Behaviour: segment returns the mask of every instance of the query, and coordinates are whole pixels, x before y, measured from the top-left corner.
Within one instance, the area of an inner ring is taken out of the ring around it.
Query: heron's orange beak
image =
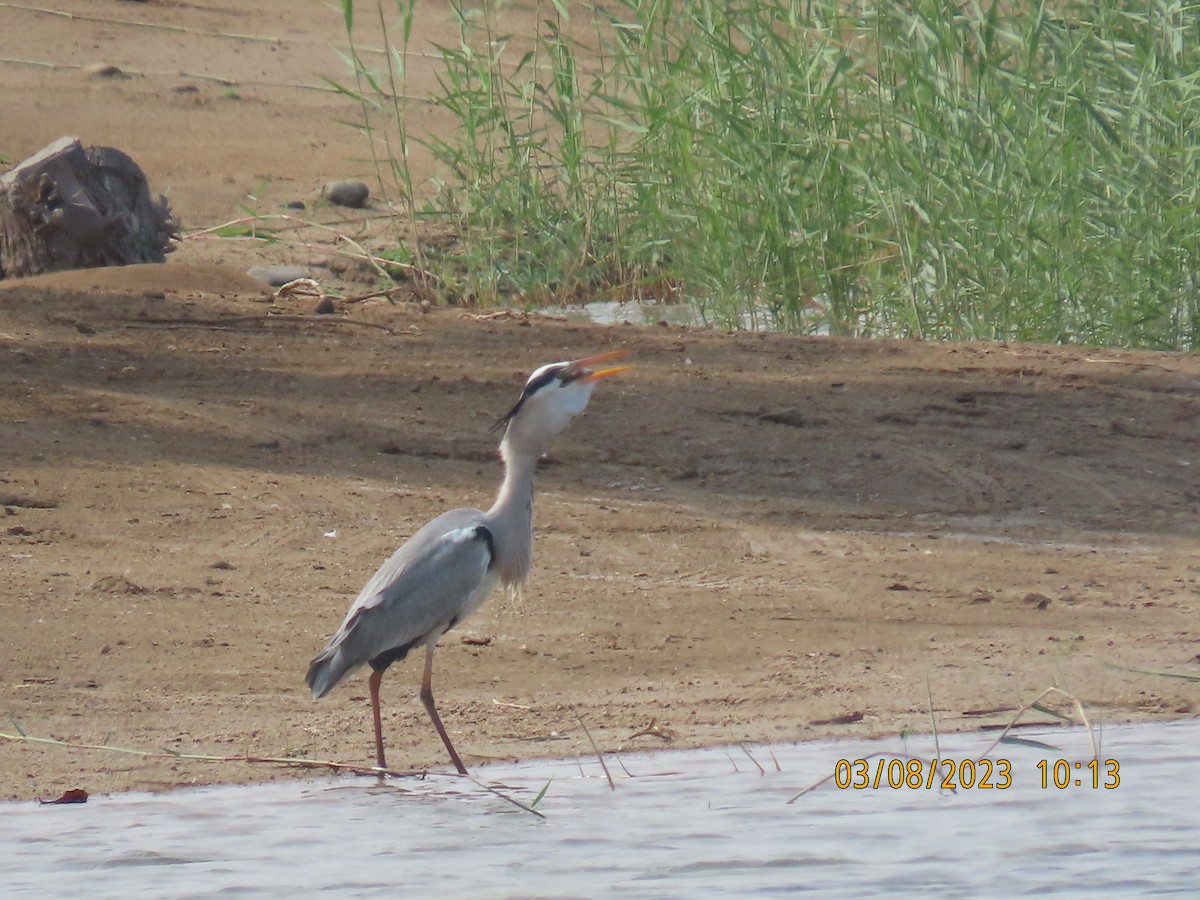
[[[601,368],[597,369],[593,367],[599,364],[628,355],[629,349],[621,349],[586,357],[575,361],[571,364],[573,368],[580,372],[584,382],[589,383],[630,370],[634,367],[629,365]]]

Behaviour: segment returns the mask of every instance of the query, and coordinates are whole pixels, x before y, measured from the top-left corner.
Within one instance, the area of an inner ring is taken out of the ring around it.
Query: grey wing
[[[307,681],[316,698],[325,694],[352,670],[388,651],[398,651],[397,659],[411,647],[436,638],[476,609],[495,585],[498,577],[492,566],[492,541],[479,510],[459,509],[441,515],[420,530],[382,565],[353,603],[341,627],[310,665]]]

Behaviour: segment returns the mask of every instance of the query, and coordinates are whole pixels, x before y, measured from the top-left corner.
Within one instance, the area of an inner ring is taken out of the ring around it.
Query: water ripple
[[[1200,782],[1200,720],[1174,724],[1111,728],[1104,732],[1103,756],[1121,760],[1122,785],[1115,790],[1042,789],[1036,765],[1044,754],[1028,747],[1003,747],[1014,768],[1012,789],[987,791],[839,790],[831,783],[787,805],[794,792],[828,774],[837,759],[901,752],[932,755],[919,741],[814,743],[770,748],[782,771],[738,768],[723,748],[624,757],[629,772],[612,792],[594,760],[542,761],[482,768],[475,774],[526,800],[552,782],[538,809],[548,817],[543,823],[466,781],[405,781],[401,787],[351,779],[185,790],[167,794],[100,797],[74,808],[0,803],[0,882],[9,894],[56,895],[68,884],[85,883],[89,897],[270,897],[323,893],[360,897],[408,895],[469,898],[562,898],[785,897],[799,893],[841,898],[875,894],[953,897],[1004,897],[1050,892],[1067,896],[1193,894],[1200,881],[1200,805],[1182,795]],[[967,758],[987,746],[988,736],[941,736],[942,757]],[[1073,759],[1086,759],[1088,742],[1079,730],[1044,734]]]

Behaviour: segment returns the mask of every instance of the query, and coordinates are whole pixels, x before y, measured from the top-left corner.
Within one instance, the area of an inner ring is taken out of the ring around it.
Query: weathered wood
[[[28,276],[50,271],[164,261],[178,235],[178,225],[164,196],[152,200],[145,176],[129,155],[110,147],[83,147],[77,138],[64,136],[0,176],[0,279]]]

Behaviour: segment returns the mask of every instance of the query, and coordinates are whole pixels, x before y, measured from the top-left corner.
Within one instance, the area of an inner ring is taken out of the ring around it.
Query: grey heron
[[[494,504],[486,511],[465,507],[444,512],[420,529],[381,566],[354,601],[339,629],[310,663],[306,679],[315,699],[324,696],[349,673],[366,664],[372,669],[369,682],[378,768],[386,768],[378,690],[385,670],[420,645],[426,649],[420,698],[460,775],[467,772],[437,713],[431,685],[434,649],[439,638],[477,609],[498,584],[515,587],[526,579],[531,565],[533,488],[536,465],[551,439],[586,407],[596,381],[631,368],[627,366],[596,368],[628,352],[619,350],[571,361],[543,365],[531,374],[515,406],[492,427],[503,432],[500,449],[505,475]]]

